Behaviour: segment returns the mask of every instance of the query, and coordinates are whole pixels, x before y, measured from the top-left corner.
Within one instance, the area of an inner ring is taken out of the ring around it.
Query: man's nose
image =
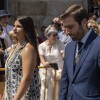
[[[71,34],[70,33],[70,31],[66,28],[65,27],[64,31],[66,34],[67,35]]]

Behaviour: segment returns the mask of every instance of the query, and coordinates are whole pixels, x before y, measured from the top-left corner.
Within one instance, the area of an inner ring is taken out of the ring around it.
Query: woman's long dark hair
[[[31,17],[25,16],[21,17],[18,17],[17,20],[18,21],[22,24],[24,31],[25,29],[26,35],[26,40],[31,43],[34,47],[37,53],[37,67],[40,63],[40,59],[39,56],[37,43],[37,39],[35,31],[34,23]]]

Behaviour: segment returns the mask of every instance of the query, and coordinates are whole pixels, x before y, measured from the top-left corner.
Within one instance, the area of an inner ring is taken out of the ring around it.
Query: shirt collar
[[[92,29],[89,29],[89,30],[81,40],[82,43],[85,44],[87,40],[87,39],[92,31]]]

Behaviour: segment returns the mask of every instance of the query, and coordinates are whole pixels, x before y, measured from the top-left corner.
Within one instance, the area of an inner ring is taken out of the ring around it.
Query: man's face
[[[0,22],[3,27],[6,27],[8,23],[9,19],[8,16],[3,16],[0,18]]]
[[[84,32],[83,26],[82,25],[78,25],[80,24],[76,21],[75,20],[72,16],[70,16],[68,17],[63,20],[62,21],[64,32],[65,32],[67,36],[68,35],[74,40],[81,40],[85,33]]]

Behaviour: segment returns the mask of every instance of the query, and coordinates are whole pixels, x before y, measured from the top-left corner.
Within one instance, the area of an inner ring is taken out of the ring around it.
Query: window
[[[3,9],[4,9],[4,1],[6,0],[0,0],[0,10]]]

